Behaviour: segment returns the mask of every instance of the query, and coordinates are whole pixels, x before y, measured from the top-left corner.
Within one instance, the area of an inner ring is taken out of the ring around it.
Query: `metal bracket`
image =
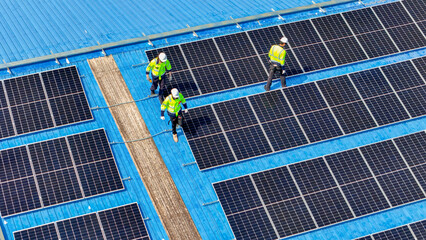
[[[124,178],[123,177],[122,181],[129,181],[133,179],[129,176],[130,177]]]
[[[240,23],[236,22],[236,27],[242,30],[242,27],[238,24]],[[234,20],[231,15],[230,18],[232,20]]]
[[[257,23],[261,26],[262,26],[261,22],[259,21],[261,20],[257,20]]]
[[[205,206],[214,204],[219,202],[219,200],[215,200],[217,201],[207,202],[209,203],[204,203],[201,205]]]
[[[56,57],[54,58],[56,63],[59,65],[60,65],[60,62],[59,61]],[[51,49],[50,52],[53,56],[54,54],[52,50]]]
[[[325,14],[326,12],[326,10],[324,8],[320,7],[319,8],[319,12],[320,12]],[[316,2],[312,0],[313,5],[314,4],[318,4]]]
[[[286,20],[279,14],[278,15],[278,19],[284,21]],[[272,8],[271,9],[274,13],[276,10]]]
[[[7,72],[10,74],[12,74],[11,69],[10,71],[9,67],[7,67]],[[6,62],[3,58],[3,62],[6,66]]]
[[[140,66],[149,64],[149,62],[145,62],[141,63],[132,65],[133,69],[135,67],[139,67]]]
[[[186,163],[182,164],[182,167],[184,167],[196,164],[195,160],[194,162]]]
[[[69,64],[70,64],[70,62],[68,58],[66,58],[66,63]]]
[[[148,217],[144,218],[143,217],[143,221],[146,221],[151,219]]]
[[[193,36],[198,38],[199,37],[197,33],[194,31],[192,31],[193,35]],[[191,28],[188,23],[187,25],[186,23],[187,28]]]
[[[154,47],[154,45],[148,37],[148,44],[153,47]],[[143,31],[142,34],[145,38],[146,36],[146,35]]]
[[[102,53],[105,57],[107,55],[104,49],[102,47],[101,49]],[[97,43],[100,47],[101,45],[98,40]]]

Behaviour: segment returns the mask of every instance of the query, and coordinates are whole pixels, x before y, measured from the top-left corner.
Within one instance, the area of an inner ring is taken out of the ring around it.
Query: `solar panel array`
[[[0,216],[5,217],[58,204],[119,190],[124,188],[123,184],[104,130],[102,129],[69,136],[0,151]]]
[[[413,223],[399,227],[388,230],[373,234],[361,238],[355,239],[358,240],[395,240],[408,239],[406,240],[413,239],[418,239],[418,240],[422,239],[426,239],[426,220],[425,220]]]
[[[147,51],[148,59],[153,59],[161,52],[165,52],[172,64],[173,78],[168,85],[168,90],[175,87],[179,89],[185,97],[190,97],[224,90],[266,81],[267,73],[268,52],[271,46],[276,43],[283,35],[288,37],[286,64],[287,75],[289,76],[392,54],[426,46],[426,15],[423,0],[405,0],[401,2],[396,2],[312,19],[218,37]]]
[[[92,119],[92,115],[76,67],[72,66],[64,68],[4,80],[0,81],[0,139],[8,137],[60,126]]]
[[[419,200],[425,198],[426,180],[426,132],[419,132],[413,134],[305,161],[212,184],[213,185],[236,239],[279,239],[359,217]]]
[[[426,89],[424,68],[426,61],[426,57],[416,59],[350,74],[295,86],[191,109],[185,116],[183,128],[197,163],[201,170],[284,150],[325,140],[425,115],[426,111]]]
[[[109,240],[113,239],[128,240],[148,240],[150,239],[140,211],[137,203],[126,205],[102,211],[81,216],[27,229],[20,231],[14,232],[14,236],[15,240],[76,240],[81,239],[102,240],[100,239]]]

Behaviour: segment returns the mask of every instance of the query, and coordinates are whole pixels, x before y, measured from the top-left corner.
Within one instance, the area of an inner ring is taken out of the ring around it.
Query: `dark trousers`
[[[269,74],[269,76],[265,88],[268,92],[272,83],[272,81],[276,72],[278,71],[280,74],[281,85],[282,87],[286,87],[285,75],[281,72],[284,70],[279,64],[270,63]]]
[[[183,123],[183,118],[182,111],[179,111],[178,116],[177,114],[177,117],[175,113],[171,113],[167,112],[170,118],[170,120],[172,123],[172,130],[173,134],[177,134],[176,128],[178,123],[181,127]]]
[[[160,86],[158,95],[160,100],[160,102],[162,102],[164,95],[163,97],[164,92],[166,89],[166,82],[167,78],[165,73],[160,81],[159,78],[159,77],[152,76],[152,85],[150,89],[151,91],[155,91],[157,89],[158,85]]]

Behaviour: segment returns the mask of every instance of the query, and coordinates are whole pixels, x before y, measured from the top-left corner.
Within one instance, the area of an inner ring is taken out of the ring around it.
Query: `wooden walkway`
[[[146,140],[125,143],[128,149],[157,212],[170,239],[187,239],[196,240],[201,238],[189,213],[157,148],[153,139],[150,138]],[[112,56],[87,60],[91,69],[99,85],[108,106],[128,102],[134,101],[117,65]],[[150,134],[144,121],[135,103],[128,103],[109,108],[124,140],[129,141],[149,137]]]

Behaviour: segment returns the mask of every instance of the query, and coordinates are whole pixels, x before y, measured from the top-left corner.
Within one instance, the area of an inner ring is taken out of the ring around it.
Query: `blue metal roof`
[[[191,1],[166,2],[170,11],[164,10],[168,15],[158,22],[170,22],[168,30],[147,19],[154,19],[163,12],[154,7],[155,2],[146,3],[136,7],[127,2],[107,1],[93,1],[89,4],[79,0],[80,5],[74,7],[82,11],[71,12],[71,6],[64,1],[43,3],[43,10],[49,12],[44,16],[40,13],[33,13],[34,9],[40,11],[41,6],[34,1],[27,4],[17,3],[8,0],[0,3],[0,30],[4,33],[4,25],[20,28],[18,36],[7,31],[0,36],[1,57],[10,56],[8,61],[28,58],[48,54],[51,47],[57,52],[96,44],[96,38],[104,36],[104,40],[113,41],[138,36],[141,32],[122,25],[139,20],[137,29],[157,30],[161,32],[181,27],[186,24],[195,25],[222,20],[231,13],[236,14],[233,18],[269,11],[271,7],[281,9],[279,1],[254,1],[237,6],[237,1],[220,1],[196,7]],[[315,144],[257,158],[201,172],[195,164],[190,164],[195,161],[183,132],[179,129],[180,141],[175,145],[170,133],[163,133],[153,138],[188,209],[203,239],[234,239],[233,235],[213,188],[212,183],[360,146],[426,129],[426,116],[415,119]],[[3,219],[1,225],[7,239],[13,239],[13,231],[113,207],[133,202],[138,202],[144,217],[149,219],[145,220],[151,239],[168,239],[165,231],[126,148],[116,125],[108,109],[93,110],[94,120],[87,122],[11,138],[0,141],[0,149],[7,148],[105,127],[110,142],[117,142],[111,146],[122,178],[132,178],[124,183],[126,190],[118,192],[56,206]],[[291,239],[351,239],[426,218],[426,200],[414,203],[290,238]],[[144,51],[152,47],[144,43],[107,50],[107,54],[113,55],[134,99],[144,99],[149,93],[149,84],[145,79],[145,67],[132,67],[132,65],[147,61]],[[294,85],[371,68],[426,55],[426,48],[288,78],[288,85]],[[70,58],[71,64],[77,65],[91,107],[106,106],[103,96],[85,59],[102,56],[100,51]],[[188,99],[188,107],[194,107],[247,95],[263,92],[263,83],[200,97]],[[156,98],[151,98],[136,103],[152,135],[171,128],[159,118],[160,104]],[[53,61],[11,69],[16,76],[59,67]],[[234,25],[222,28],[204,31],[199,35],[203,38],[239,31]],[[189,34],[165,40],[153,41],[156,47],[178,42],[187,42],[195,39]],[[318,16],[320,12],[316,10],[284,16],[288,22]],[[3,9],[21,8],[33,14],[32,18],[36,18],[31,25],[24,25],[31,16],[13,16]],[[282,21],[276,18],[258,22],[242,24],[244,29],[256,28],[280,23]],[[356,4],[326,8],[328,12],[343,11],[363,6]],[[117,8],[128,14],[115,22],[109,20],[108,16],[120,14]],[[90,26],[86,37],[76,37],[84,26]],[[6,70],[1,70],[0,79],[10,77]],[[23,39],[24,34],[35,34],[33,40]],[[61,36],[59,27],[71,29]],[[301,5],[311,4],[309,1],[297,1]],[[55,12],[63,8],[61,16],[55,16]],[[278,88],[280,83],[274,82],[272,89]],[[93,5],[102,5],[96,11]],[[184,19],[175,23],[174,18]],[[60,60],[62,65],[67,65],[64,60]],[[265,7],[268,3],[276,6]],[[175,146],[174,150],[170,151],[170,146]],[[203,20],[201,14],[206,13]]]

